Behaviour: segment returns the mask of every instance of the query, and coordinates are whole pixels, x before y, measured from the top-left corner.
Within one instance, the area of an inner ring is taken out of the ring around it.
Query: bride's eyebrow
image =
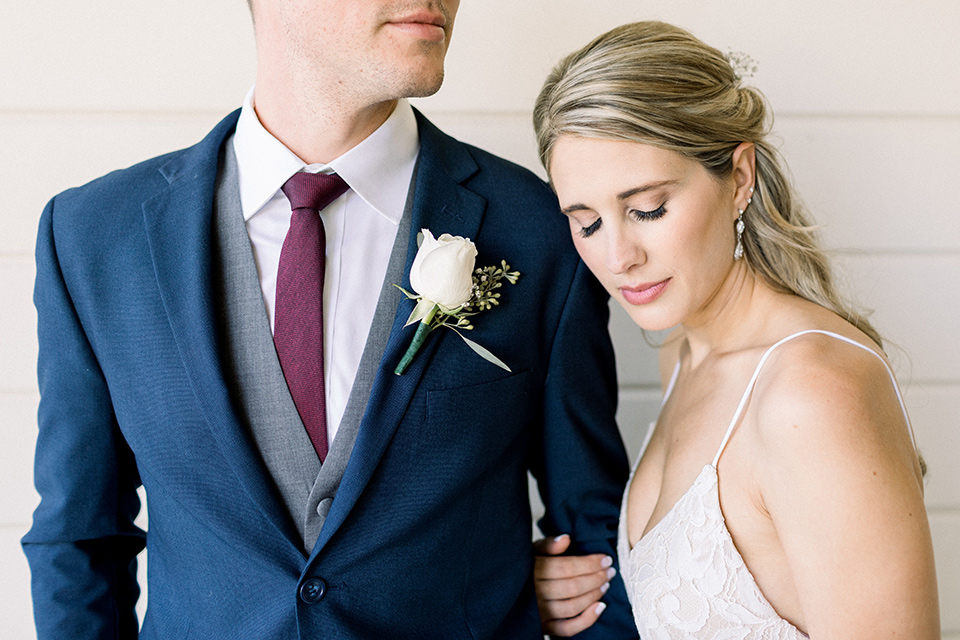
[[[622,192],[617,195],[617,200],[622,201],[640,193],[661,187],[677,184],[679,180],[674,179],[672,180],[665,180],[647,184]]]
[[[580,203],[576,203],[568,206],[561,209],[561,213],[568,216],[572,213],[577,211],[581,211],[590,210],[590,208],[584,204]]]
[[[618,194],[616,197],[619,202],[641,193],[665,186],[673,185],[679,183],[680,180],[672,179],[670,180],[665,180],[649,183],[632,188]],[[569,215],[574,212],[578,211],[591,210],[591,208],[582,203],[575,203],[562,208],[561,211],[564,215]]]

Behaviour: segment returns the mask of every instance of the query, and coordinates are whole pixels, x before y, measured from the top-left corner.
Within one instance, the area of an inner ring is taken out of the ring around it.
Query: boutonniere
[[[426,228],[418,236],[419,248],[410,271],[410,284],[416,293],[411,293],[395,284],[408,298],[418,302],[404,326],[420,322],[410,346],[394,371],[398,376],[405,371],[432,330],[443,326],[457,333],[471,349],[488,361],[508,371],[509,367],[485,348],[464,336],[462,330],[473,330],[470,317],[499,304],[500,293],[496,291],[506,281],[514,285],[520,273],[512,270],[504,260],[499,267],[474,268],[477,250],[471,239],[444,234],[437,238]]]

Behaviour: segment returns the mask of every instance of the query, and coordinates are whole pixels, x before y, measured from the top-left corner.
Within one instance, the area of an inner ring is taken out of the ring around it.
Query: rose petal
[[[420,274],[424,257],[441,245],[434,237],[432,233],[429,229],[420,229],[423,235],[423,239],[410,270],[410,280],[411,288],[422,297],[423,294]]]
[[[450,308],[459,307],[470,298],[472,286],[472,273],[476,252],[475,248],[461,243],[450,243],[442,245],[425,256],[421,264],[420,275],[421,295],[437,303]]]

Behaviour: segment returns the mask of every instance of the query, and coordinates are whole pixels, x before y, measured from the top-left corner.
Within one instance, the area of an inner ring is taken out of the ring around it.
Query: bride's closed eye
[[[589,237],[599,229],[601,225],[601,220],[599,217],[596,221],[589,225],[581,228],[578,233],[580,237],[585,238]]]
[[[665,212],[665,204],[661,204],[657,209],[650,211],[646,211],[635,209],[631,209],[629,214],[639,221],[654,220],[661,218]]]
[[[651,211],[645,211],[637,209],[631,209],[628,214],[638,221],[647,221],[659,219],[665,214],[665,204],[660,206],[656,209]],[[601,226],[602,219],[598,218],[596,221],[589,225],[581,228],[577,235],[583,238],[587,238],[594,234]]]

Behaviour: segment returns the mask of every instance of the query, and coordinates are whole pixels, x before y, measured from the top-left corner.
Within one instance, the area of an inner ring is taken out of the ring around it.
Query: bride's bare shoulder
[[[781,345],[769,358],[754,389],[755,412],[746,427],[756,436],[751,454],[757,470],[758,504],[773,524],[807,621],[818,621],[819,628],[839,637],[853,637],[866,628],[874,635],[881,631],[875,619],[904,621],[900,628],[917,627],[921,621],[933,628],[936,616],[925,603],[936,603],[936,586],[928,524],[924,514],[922,481],[909,429],[883,356],[827,334],[806,333]],[[913,599],[904,597],[905,593],[923,595]]]
[[[867,465],[874,456],[912,455],[912,439],[886,359],[874,344],[855,340],[856,344],[821,333],[807,333],[784,343],[773,353],[757,381],[753,399],[756,418],[753,422],[767,453],[774,459],[813,457],[822,460],[855,464],[858,459]]]

